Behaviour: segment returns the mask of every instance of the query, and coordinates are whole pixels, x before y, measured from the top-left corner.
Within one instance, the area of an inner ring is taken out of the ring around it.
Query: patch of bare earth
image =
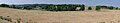
[[[20,23],[120,23],[120,11],[119,10],[115,11],[111,10],[113,11],[106,12],[102,11],[98,12],[96,11],[92,12],[78,11],[66,11],[56,12],[44,11],[30,10],[20,10],[16,9],[4,8],[0,8],[0,16],[10,16],[11,19],[16,20],[20,18],[20,20],[21,18]],[[2,23],[6,22],[11,23],[13,23],[5,20],[0,19],[0,22]],[[17,20],[17,22],[18,22],[18,21]]]

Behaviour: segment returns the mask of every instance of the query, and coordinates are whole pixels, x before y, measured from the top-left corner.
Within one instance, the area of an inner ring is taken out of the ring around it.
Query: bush
[[[117,10],[118,10],[118,7],[114,8]]]
[[[111,6],[107,9],[113,10],[113,8],[115,7]]]
[[[12,22],[12,19],[8,16],[4,17],[6,16],[0,16],[0,19]]]
[[[96,6],[96,10],[98,11],[102,8],[100,6]]]
[[[31,10],[33,8],[25,7],[22,9]]]
[[[88,10],[92,10],[92,8],[90,7],[88,7]]]
[[[83,11],[85,10],[85,6],[86,5],[82,4],[80,10]]]

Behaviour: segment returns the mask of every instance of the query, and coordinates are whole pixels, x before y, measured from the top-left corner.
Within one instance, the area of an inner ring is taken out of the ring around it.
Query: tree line
[[[9,5],[5,4],[1,4],[0,7],[9,7]]]
[[[56,4],[58,5],[52,4],[38,4],[26,5],[13,5],[1,4],[0,7],[7,7],[16,9],[20,9],[33,10],[35,7],[36,9],[36,6],[40,7],[40,11],[41,10],[54,11],[84,11],[85,9],[85,5],[83,4]],[[116,10],[120,10],[120,8],[111,6],[96,6],[96,9],[94,10],[98,10],[98,11],[103,8],[105,9]],[[92,7],[88,7],[88,10],[92,10]],[[78,7],[80,7],[80,9],[78,10],[74,10]]]

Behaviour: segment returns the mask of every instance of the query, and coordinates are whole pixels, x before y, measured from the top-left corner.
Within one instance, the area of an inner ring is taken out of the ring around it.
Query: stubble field
[[[36,10],[20,10],[16,9],[4,8],[0,8],[0,16],[9,16],[12,20],[16,20],[12,22],[11,22],[4,20],[0,19],[0,22],[3,23],[10,23],[17,22],[19,21],[15,21],[20,18],[20,20],[21,18],[20,23],[120,23],[120,11],[118,10],[104,11],[66,11],[56,12],[46,11],[42,11],[38,10],[40,11]]]

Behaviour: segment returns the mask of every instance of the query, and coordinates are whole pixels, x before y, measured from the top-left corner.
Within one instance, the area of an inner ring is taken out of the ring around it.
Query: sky
[[[112,6],[120,7],[120,0],[0,0],[0,4],[4,3],[7,4],[83,4],[91,6],[101,5]]]

